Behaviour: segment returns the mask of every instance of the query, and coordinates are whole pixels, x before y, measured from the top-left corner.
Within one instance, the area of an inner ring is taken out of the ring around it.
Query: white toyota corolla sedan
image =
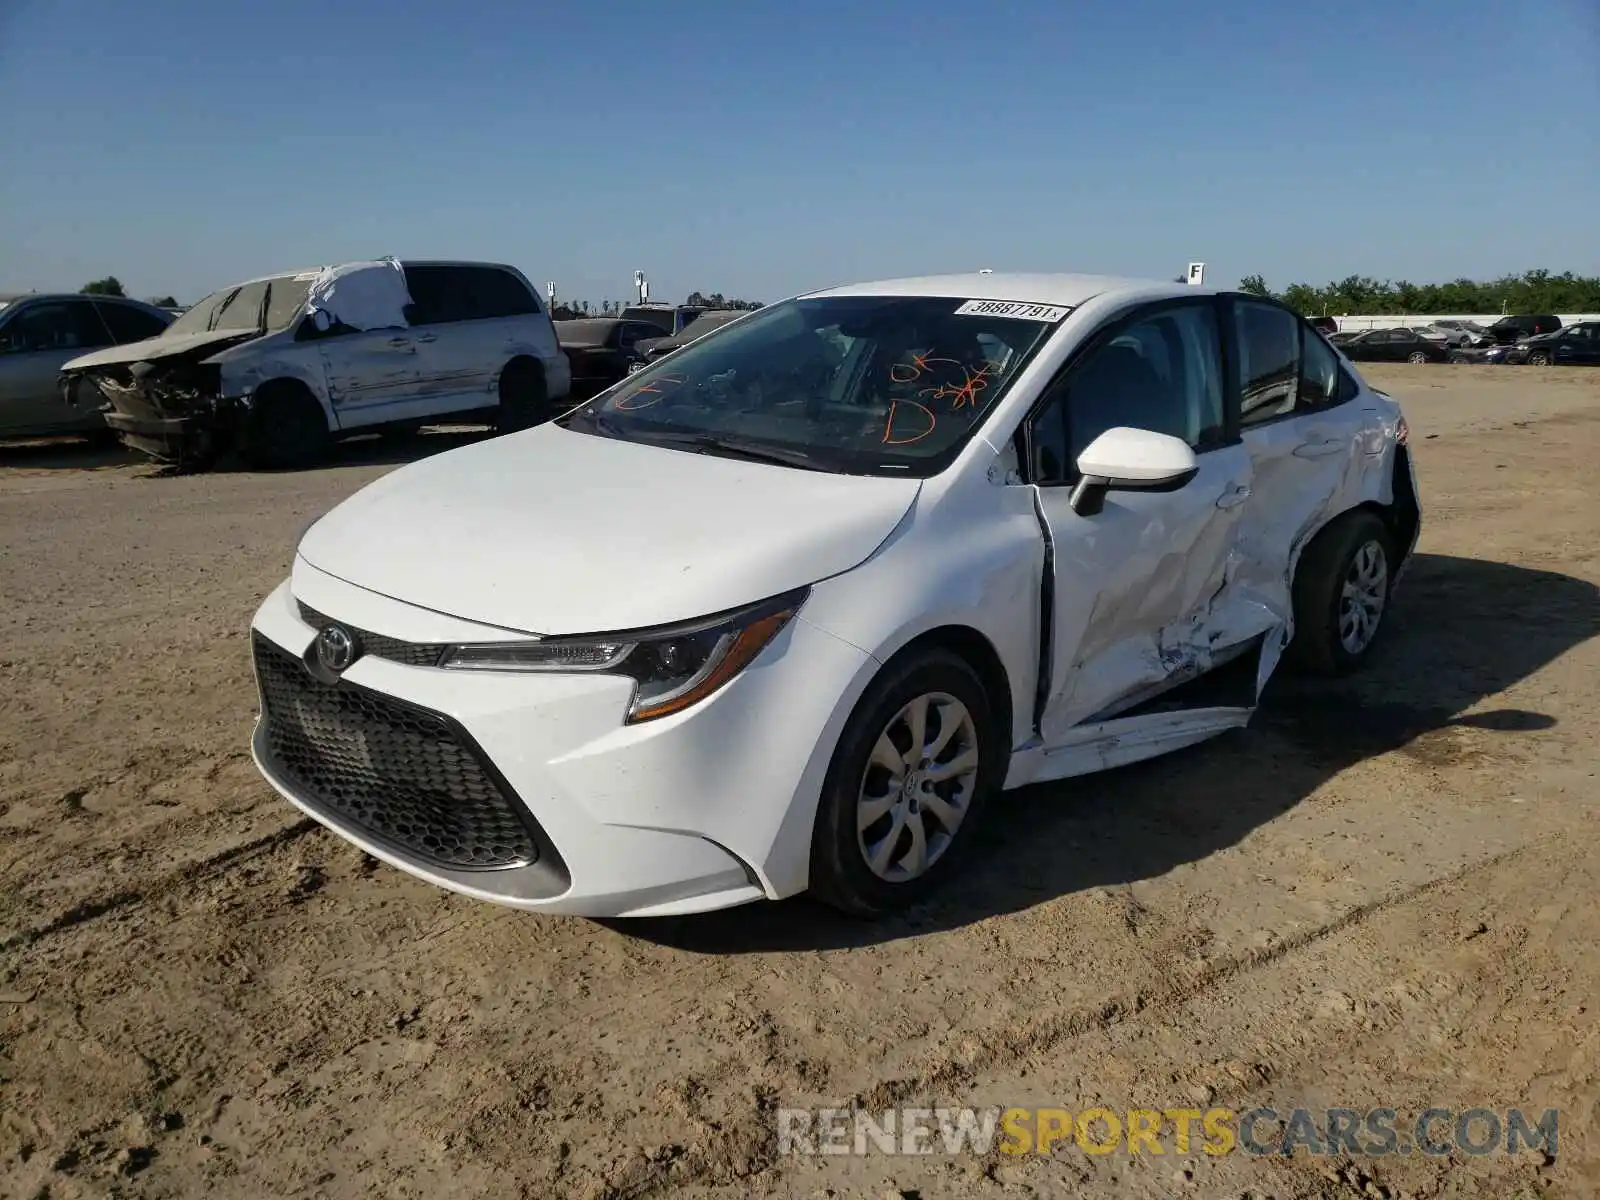
[[[1295,312],[1266,299],[1181,285],[1096,277],[986,273],[889,281],[814,292],[757,311],[662,359],[549,424],[419,461],[372,483],[312,524],[299,542],[291,576],[258,609],[251,639],[262,710],[252,745],[261,772],[295,805],[378,858],[447,888],[523,909],[601,916],[677,915],[809,891],[848,912],[871,915],[914,901],[956,870],[995,790],[1082,774],[1162,754],[1245,724],[1284,652],[1310,668],[1340,673],[1368,659],[1421,523],[1401,412]]]

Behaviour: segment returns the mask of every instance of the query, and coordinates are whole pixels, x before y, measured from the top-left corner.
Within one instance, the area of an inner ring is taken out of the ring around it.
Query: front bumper
[[[811,828],[823,773],[850,704],[868,676],[869,656],[798,618],[743,673],[716,694],[683,714],[631,727],[622,724],[633,683],[615,676],[456,671],[413,665],[370,654],[357,658],[334,686],[396,701],[450,726],[520,810],[537,854],[516,853],[491,868],[453,865],[395,839],[370,800],[356,818],[289,775],[271,751],[265,717],[257,723],[252,754],[268,782],[301,810],[388,864],[455,891],[511,907],[597,917],[637,917],[698,912],[789,894],[805,887]],[[256,613],[252,633],[285,656],[304,659],[318,632],[302,615],[302,605],[383,637],[423,643],[503,638],[505,633],[414,608],[338,581],[299,562],[293,580],[275,590]],[[382,738],[364,745],[375,762],[394,749]],[[430,765],[431,778],[450,776],[459,795],[459,758],[443,773]]]
[[[145,417],[126,414],[114,409],[105,413],[106,424],[120,435],[127,446],[159,460],[175,462],[185,458],[196,443],[205,440],[209,433],[206,423],[195,417]]]

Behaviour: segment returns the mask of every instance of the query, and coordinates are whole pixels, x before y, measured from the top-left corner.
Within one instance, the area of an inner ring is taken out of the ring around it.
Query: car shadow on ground
[[[249,473],[276,474],[330,468],[400,465],[493,437],[493,430],[483,425],[452,425],[425,428],[415,433],[395,436],[361,435],[331,443],[323,457],[309,466],[267,472],[245,466],[232,453],[203,471],[191,472],[157,462],[143,454],[103,440],[68,435],[46,438],[0,440],[0,469],[37,470],[91,470],[145,466],[144,478],[167,478],[190,473]]]
[[[0,440],[0,469],[37,470],[87,470],[124,467],[148,460],[116,443],[107,442],[104,438],[90,438],[72,435],[10,439]]]
[[[402,465],[487,439],[496,435],[491,428],[481,425],[450,425],[426,428],[408,435],[386,436],[371,435],[359,436],[333,443],[322,460],[315,464],[316,468],[363,466]]]
[[[244,462],[237,452],[230,451],[215,462],[202,468],[188,469],[144,459],[152,469],[148,478],[168,478],[191,474],[226,474],[281,475],[352,467],[399,466],[493,437],[493,430],[484,425],[425,427],[419,431],[393,435],[361,434],[333,441],[315,460],[302,465],[277,468],[254,467]]]
[[[1328,779],[1356,762],[1390,752],[1406,754],[1435,767],[1483,753],[1481,735],[1510,735],[1553,727],[1550,715],[1511,708],[1469,711],[1600,632],[1600,590],[1590,583],[1560,574],[1474,559],[1420,554],[1408,567],[1377,660],[1357,676],[1339,680],[1312,679],[1281,669],[1250,726],[1199,746],[1119,770],[1008,792],[995,798],[963,869],[938,895],[906,914],[874,922],[849,920],[804,897],[689,917],[599,922],[628,936],[705,954],[739,954],[870,945],[953,928],[1031,907],[1073,892],[1149,879],[1237,844],[1252,831],[1294,807]]]

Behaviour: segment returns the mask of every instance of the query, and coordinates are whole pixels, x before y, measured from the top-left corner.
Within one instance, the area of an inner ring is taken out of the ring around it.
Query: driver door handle
[[[1215,506],[1220,509],[1230,509],[1241,504],[1251,496],[1251,488],[1247,485],[1237,485],[1218,498]]]

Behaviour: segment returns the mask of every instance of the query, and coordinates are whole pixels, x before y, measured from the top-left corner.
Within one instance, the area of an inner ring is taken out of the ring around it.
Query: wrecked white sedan
[[[1345,672],[1370,656],[1420,525],[1403,416],[1294,311],[1252,296],[1109,278],[984,274],[891,281],[833,289],[778,303],[689,345],[543,427],[420,461],[371,484],[313,524],[299,543],[291,577],[259,607],[252,634],[261,712],[252,747],[260,770],[294,804],[379,858],[450,889],[524,909],[611,916],[679,914],[810,891],[846,911],[873,915],[914,901],[955,870],[996,789],[1074,776],[1172,751],[1246,723],[1285,651],[1318,671]]]
[[[62,367],[63,390],[70,403],[83,394],[110,400],[104,418],[129,446],[182,467],[202,468],[233,448],[254,466],[298,466],[312,461],[333,438],[359,433],[404,433],[438,419],[490,421],[503,429],[521,429],[553,416],[570,389],[570,364],[558,347],[551,321],[524,275],[500,264],[382,260],[355,262],[233,284],[204,298],[172,323],[160,336],[77,357]]]

